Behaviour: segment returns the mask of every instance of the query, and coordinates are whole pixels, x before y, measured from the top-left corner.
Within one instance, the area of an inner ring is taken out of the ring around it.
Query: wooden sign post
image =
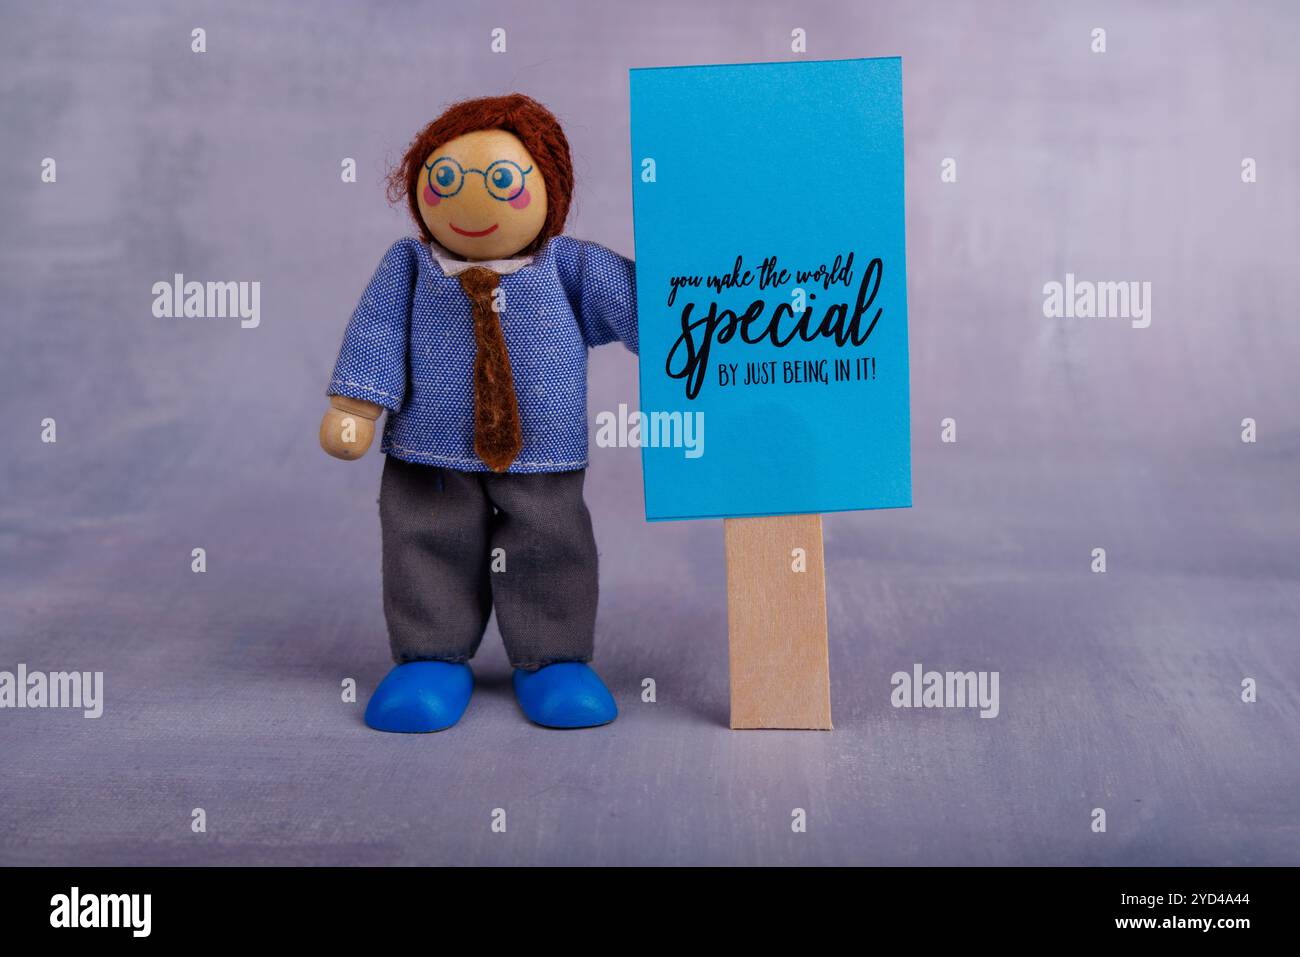
[[[731,713],[730,726],[734,729],[831,729],[827,624],[822,526],[820,514],[724,519],[726,552]]]
[[[629,75],[641,405],[638,416],[647,521],[723,518],[725,538],[732,729],[831,729],[826,588],[821,515],[831,511],[911,507],[911,463],[904,221],[902,67],[898,58],[633,69]],[[848,647],[855,623],[844,622]]]

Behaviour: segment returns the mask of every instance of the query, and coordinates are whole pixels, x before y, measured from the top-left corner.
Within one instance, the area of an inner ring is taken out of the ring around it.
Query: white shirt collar
[[[530,255],[498,260],[482,261],[470,261],[458,258],[448,250],[435,241],[430,241],[429,246],[432,254],[446,276],[453,277],[473,267],[482,267],[500,275],[511,274],[531,264],[535,258]]]

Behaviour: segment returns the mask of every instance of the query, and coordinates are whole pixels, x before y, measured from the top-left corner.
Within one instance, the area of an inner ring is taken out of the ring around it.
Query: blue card
[[[901,59],[869,59],[641,69],[630,70],[634,213],[640,346],[641,411],[629,440],[642,446],[647,520],[811,513],[911,506]]]

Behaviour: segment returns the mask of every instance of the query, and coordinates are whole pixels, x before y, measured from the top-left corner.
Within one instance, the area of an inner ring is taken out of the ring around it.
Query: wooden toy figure
[[[382,536],[383,604],[395,666],[372,694],[364,719],[374,729],[399,732],[438,732],[455,724],[467,708],[474,682],[470,666],[494,606],[522,711],[536,724],[561,728],[603,726],[618,715],[613,697],[587,662],[592,659],[597,599],[597,550],[582,492],[587,458],[587,348],[620,339],[634,354],[638,350],[634,263],[596,244],[561,235],[574,187],[569,145],[558,120],[528,96],[515,94],[458,102],[418,133],[390,180],[390,201],[405,197],[421,237],[402,238],[389,248],[351,317],[327,393],[332,398],[320,428],[320,444],[330,455],[351,461],[368,450],[379,414],[388,411],[381,449],[386,455],[379,501]]]

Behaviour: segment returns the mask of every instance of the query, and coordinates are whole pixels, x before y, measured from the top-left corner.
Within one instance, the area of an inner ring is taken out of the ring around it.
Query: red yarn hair
[[[388,175],[388,199],[395,204],[405,196],[415,222],[426,243],[433,238],[420,213],[417,197],[426,159],[436,148],[457,137],[482,130],[499,129],[512,133],[522,142],[545,180],[548,208],[542,228],[537,237],[522,253],[533,253],[561,232],[568,213],[574,187],[572,164],[568,141],[558,120],[546,107],[526,95],[515,93],[510,95],[472,99],[455,103],[420,131],[412,141],[401,161]]]

